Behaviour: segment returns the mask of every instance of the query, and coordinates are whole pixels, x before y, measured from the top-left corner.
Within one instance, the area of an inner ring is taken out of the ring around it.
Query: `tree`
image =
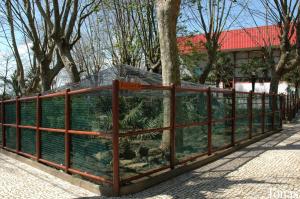
[[[14,20],[15,24],[10,23],[10,29],[14,28],[13,26],[17,27],[20,33],[24,35],[26,40],[29,39],[32,45],[31,49],[33,52],[33,62],[36,63],[37,61],[37,67],[36,64],[31,65],[30,72],[31,81],[28,87],[28,92],[32,92],[37,91],[40,83],[41,83],[41,91],[45,91],[50,90],[52,82],[55,77],[64,66],[60,58],[57,53],[55,54],[55,44],[51,37],[51,33],[49,30],[45,21],[38,22],[40,18],[39,13],[35,9],[33,2],[29,1],[24,1],[22,5],[19,1],[11,0],[12,1],[7,1],[6,8],[11,11],[11,13],[7,12],[7,13],[15,16]],[[55,60],[53,57],[56,55],[56,64],[55,66],[51,68],[51,63]],[[28,50],[28,55],[32,54]]]
[[[260,74],[264,74],[264,76],[267,70],[268,72],[268,68],[267,65],[262,59],[254,58],[250,60],[249,59],[248,63],[245,63],[240,66],[241,70],[241,72],[247,80],[251,80],[252,84],[252,91],[255,92],[255,86],[256,80]],[[264,78],[265,80],[265,77]]]
[[[230,28],[239,16],[244,9],[245,5],[247,5],[248,1],[243,2],[238,4],[242,6],[240,10],[240,6],[236,6],[239,2],[232,0],[187,0],[187,7],[189,11],[188,18],[192,18],[190,20],[194,27],[199,28],[198,32],[204,32],[204,36],[205,40],[201,43],[206,50],[207,56],[207,64],[203,69],[202,73],[199,78],[199,83],[204,84],[210,72],[213,68],[216,63],[217,59],[217,54],[219,50],[220,46],[222,42],[221,33],[225,30]],[[236,9],[237,15],[233,16],[232,12],[234,8],[238,8]]]
[[[54,42],[57,49],[62,62],[69,74],[71,82],[76,82],[80,81],[80,73],[77,68],[71,52],[74,46],[78,41],[81,37],[81,27],[85,19],[89,16],[96,10],[99,5],[99,2],[95,0],[87,1],[74,0],[74,1],[69,0],[65,0],[61,1],[54,0],[50,3],[48,0],[44,0],[43,3],[39,0],[35,0],[35,4],[37,8],[40,13],[42,20],[45,21],[46,27],[51,34],[51,38]]]
[[[161,57],[162,71],[163,85],[172,85],[170,84],[180,85],[180,77],[179,62],[177,44],[176,30],[177,24],[177,20],[179,13],[180,6],[181,0],[157,0],[157,6],[156,4],[157,12],[158,27],[159,35],[160,51]],[[170,125],[170,102],[169,98],[164,98],[164,124],[168,126]],[[168,149],[170,144],[170,134],[168,130],[163,133],[163,140],[162,138],[161,148]]]
[[[132,0],[133,6],[131,6],[132,17],[134,24],[134,26],[138,29],[137,33],[138,41],[141,47],[143,53],[145,57],[145,63],[147,70],[158,73],[161,69],[160,51],[159,44],[159,38],[157,30],[157,23],[155,9],[155,0],[148,0],[144,1],[140,0]]]
[[[299,17],[300,13],[300,7],[299,0],[284,0],[280,1],[276,0],[272,1],[266,0],[261,0],[261,3],[269,10],[272,22],[277,24],[279,29],[280,47],[280,54],[279,61],[271,66],[271,74],[270,93],[277,93],[280,79],[287,73],[291,71],[297,67],[300,63],[300,21]],[[296,42],[294,45],[291,37],[296,36]]]
[[[216,63],[214,64],[210,74],[209,75],[207,79],[211,81],[216,83],[216,87],[219,87],[221,82],[222,82],[225,87],[231,87],[230,84],[230,83],[233,78],[234,66],[230,58],[226,53],[218,52],[216,58]]]
[[[283,78],[285,80],[288,82],[293,83],[295,87],[295,92],[297,96],[299,96],[299,92],[300,80],[300,75],[299,77],[300,71],[300,66],[297,66],[293,71],[289,71],[291,72],[285,74]]]
[[[20,92],[15,94],[17,95],[21,95],[26,93],[25,83],[24,70],[23,64],[21,58],[18,48],[16,39],[15,32],[14,20],[12,11],[11,4],[9,0],[7,0],[5,4],[6,9],[6,13],[5,13],[9,27],[10,27],[11,43],[9,42],[7,36],[5,36],[9,44],[15,58],[16,62],[17,69],[16,70],[15,75],[18,89],[15,89]]]

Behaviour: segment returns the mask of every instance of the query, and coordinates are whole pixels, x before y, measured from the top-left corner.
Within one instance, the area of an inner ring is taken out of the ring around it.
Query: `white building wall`
[[[248,92],[252,90],[252,84],[249,82],[237,82],[236,81],[235,86],[236,91]],[[255,92],[263,93],[264,92],[268,93],[269,91],[270,86],[270,82],[266,82],[268,83],[256,83],[255,86]],[[287,92],[288,84],[285,82],[280,82],[278,89],[278,93],[282,93],[286,94]]]

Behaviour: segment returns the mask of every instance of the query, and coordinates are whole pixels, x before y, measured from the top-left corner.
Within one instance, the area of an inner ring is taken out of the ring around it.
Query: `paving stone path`
[[[190,198],[245,198],[249,199],[266,198],[300,198],[300,119],[296,124],[286,125],[285,130],[280,133],[271,136],[225,157],[212,163],[157,185],[140,193],[121,198],[149,198],[153,199]],[[96,197],[94,194],[63,181],[46,173],[10,158],[4,155],[0,154],[0,198],[78,198],[103,199],[106,197]]]
[[[53,198],[61,199],[68,198],[91,197],[96,195],[86,190],[73,185],[49,174],[23,163],[9,157],[0,153],[0,199],[13,199],[17,198],[24,199],[30,198],[35,199],[42,198],[48,199]]]

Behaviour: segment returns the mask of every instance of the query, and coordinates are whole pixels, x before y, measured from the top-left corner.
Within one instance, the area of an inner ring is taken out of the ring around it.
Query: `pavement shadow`
[[[229,174],[235,171],[255,158],[269,150],[296,150],[300,149],[300,135],[294,135],[299,132],[300,126],[299,121],[296,121],[296,123],[287,125],[284,130],[280,132],[255,143],[245,148],[239,150],[227,156],[193,171],[186,173],[174,178],[170,179],[155,186],[138,193],[121,197],[119,198],[175,198],[207,198],[199,191],[207,191],[217,193],[234,185],[243,184],[254,184],[252,183],[261,184],[265,183],[274,184],[271,182],[263,181],[259,181],[251,179],[231,180],[226,177]],[[89,197],[85,199],[109,198],[102,196],[97,197]]]

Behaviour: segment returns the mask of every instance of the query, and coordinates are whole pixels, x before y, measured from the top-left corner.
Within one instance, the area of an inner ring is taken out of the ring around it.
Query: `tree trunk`
[[[11,46],[15,59],[17,68],[16,73],[17,71],[17,76],[18,90],[21,92],[19,93],[15,93],[18,95],[22,95],[26,93],[25,83],[24,74],[24,70],[23,65],[17,44],[16,39],[14,27],[14,20],[11,7],[11,2],[7,0],[6,2],[6,6],[7,18],[10,30],[11,37],[12,47]]]
[[[270,85],[269,93],[276,93],[276,94],[278,93],[278,89],[280,78],[281,76],[274,70],[272,70],[272,75]]]
[[[203,72],[199,78],[199,83],[201,84],[205,84],[205,82],[216,61],[216,50],[212,49],[210,49],[207,50],[208,62],[203,71]]]
[[[180,77],[179,62],[177,44],[176,30],[177,20],[179,14],[180,4],[180,0],[157,0],[157,13],[159,36],[161,57],[163,85],[172,85],[170,84],[180,85]],[[164,126],[170,126],[170,98],[166,97],[163,102],[164,106]],[[161,148],[165,150],[169,149],[170,143],[170,131],[164,131],[161,146]],[[176,136],[181,136],[177,134]]]
[[[71,51],[69,47],[70,46],[60,46],[58,47],[60,56],[65,67],[68,73],[72,83],[79,82],[80,80],[80,75],[75,63],[75,62],[72,56]]]

